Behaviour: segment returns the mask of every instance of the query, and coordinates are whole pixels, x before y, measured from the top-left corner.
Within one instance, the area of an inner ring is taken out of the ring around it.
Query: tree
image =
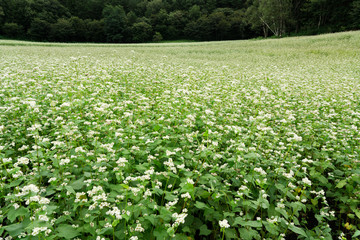
[[[211,40],[219,40],[228,39],[228,32],[230,29],[231,25],[227,18],[226,14],[224,13],[230,9],[226,9],[220,8],[221,9],[216,9],[213,13],[208,16],[210,26],[212,34],[212,39],[208,39]]]
[[[158,13],[151,16],[150,21],[154,31],[157,32],[158,32],[163,36],[168,36],[168,29],[169,31],[168,24],[169,20],[168,19],[169,17],[167,12],[165,9],[161,9]]]
[[[203,15],[196,21],[192,21],[187,24],[184,32],[188,38],[196,40],[211,40],[212,38],[212,28],[211,23],[207,15]]]
[[[284,35],[286,31],[287,24],[289,24],[291,20],[291,14],[292,4],[291,0],[260,0],[259,5],[260,19],[272,33],[276,36],[280,37]]]
[[[72,41],[78,42],[82,42],[85,41],[86,37],[85,36],[87,31],[85,21],[77,17],[71,17],[69,20],[70,23],[72,27],[74,35],[73,36]]]
[[[59,18],[66,18],[70,17],[70,13],[68,9],[63,6],[58,0],[35,0],[30,3],[33,19],[36,18],[43,20],[44,20],[49,23],[56,23]]]
[[[301,26],[303,23],[301,18],[302,16],[302,11],[303,7],[307,0],[292,0],[292,6],[291,15],[292,15],[295,27],[295,31],[297,32],[299,31]]]
[[[249,26],[250,26],[251,30],[255,31],[258,34],[256,35],[260,35],[260,32],[257,32],[261,29],[265,38],[269,36],[268,35],[269,29],[268,28],[262,20],[261,22],[261,13],[259,10],[259,0],[255,0],[250,3],[249,2],[249,6],[246,11],[245,14],[246,21]]]
[[[51,25],[50,36],[51,37],[49,37],[51,41],[66,42],[72,41],[74,37],[75,33],[71,23],[68,19],[60,18],[57,22]]]
[[[200,17],[201,13],[200,6],[196,5],[193,5],[189,10],[189,18],[192,20],[196,20]]]
[[[51,28],[51,24],[45,20],[43,20],[39,18],[35,18],[31,23],[30,29],[28,30],[28,34],[31,39],[34,40],[41,41],[48,40]]]
[[[122,6],[114,6],[108,5],[104,8],[103,12],[104,20],[104,28],[106,37],[108,42],[122,42],[123,38],[124,30],[126,27],[126,21],[127,23],[125,12]]]
[[[147,3],[145,15],[146,17],[150,17],[152,15],[157,14],[160,10],[164,8],[164,4],[163,4],[162,0],[153,0]]]
[[[135,42],[146,42],[151,40],[153,36],[153,30],[151,25],[145,22],[138,22],[132,25],[134,26],[131,27],[132,41]]]
[[[4,18],[6,23],[16,23],[18,28],[22,28],[24,32],[25,31],[30,27],[32,15],[32,12],[30,4],[30,0],[0,0],[0,5],[2,8]],[[15,27],[15,25],[9,25],[6,27]]]
[[[249,25],[247,24],[246,19],[245,11],[243,10],[237,10],[232,13],[229,17],[229,21],[231,25],[229,32],[231,40],[232,39],[244,39],[252,37],[253,32],[249,29]]]
[[[105,34],[104,29],[104,21],[102,20],[92,20],[89,19],[85,20],[86,29],[85,36],[86,41],[93,42],[106,42]]]
[[[156,32],[155,33],[152,40],[155,42],[159,42],[163,40],[163,38],[161,34],[162,33]]]
[[[168,17],[169,27],[167,34],[170,39],[179,39],[184,37],[184,26],[186,26],[188,20],[187,19],[187,15],[184,11],[178,10],[171,12]]]
[[[353,2],[352,5],[351,9],[352,9],[350,13],[351,15],[351,27],[354,29],[360,29],[360,17],[359,19],[360,13],[360,0],[357,0]]]
[[[5,23],[2,28],[2,32],[3,32],[5,36],[12,38],[16,38],[23,37],[24,33],[24,29],[23,26],[16,23]]]

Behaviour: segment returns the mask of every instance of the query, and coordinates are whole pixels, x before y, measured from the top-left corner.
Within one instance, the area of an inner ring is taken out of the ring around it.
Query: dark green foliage
[[[43,20],[39,18],[35,18],[32,22],[29,31],[28,29],[28,34],[31,39],[36,40],[40,40],[38,41],[44,40],[48,40],[49,32],[50,34],[51,24],[45,20]]]
[[[104,21],[102,20],[87,20],[85,21],[86,27],[86,34],[85,32],[86,41],[91,42],[106,42],[104,28]]]
[[[314,34],[339,31],[360,29],[360,0],[195,0],[63,0],[0,0],[0,33],[11,38],[26,38],[35,40],[52,41],[81,42],[85,41],[96,42],[127,42],[150,41],[154,36],[154,32],[158,32],[164,40],[188,39],[199,40],[219,40],[244,39],[262,36],[267,37],[272,35],[279,37],[289,35]],[[152,30],[139,36],[137,29],[144,28],[147,23]],[[58,32],[60,36],[55,36]]]
[[[2,31],[6,37],[7,36],[13,38],[18,38],[23,36],[24,31],[23,26],[20,25],[16,23],[5,23],[3,27],[2,26]]]
[[[160,34],[162,33],[156,32],[153,37],[153,41],[156,42],[162,41],[163,39],[162,35]]]
[[[63,42],[70,41],[74,38],[75,32],[70,21],[67,19],[61,18],[54,24],[51,25],[50,36],[50,40],[54,41]]]
[[[103,12],[104,20],[104,28],[106,36],[108,42],[121,42],[123,39],[123,35],[125,27],[126,21],[126,17],[125,12],[122,6],[114,6],[108,5],[104,8]]]
[[[152,26],[145,22],[137,22],[139,23],[135,23],[131,28],[132,41],[135,42],[146,42],[151,40],[153,35],[153,31]]]

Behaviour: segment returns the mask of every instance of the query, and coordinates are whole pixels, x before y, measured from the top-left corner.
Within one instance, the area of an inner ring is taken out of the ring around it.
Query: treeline
[[[219,40],[244,39],[262,36],[283,36],[291,34],[312,34],[360,29],[360,0],[0,0],[0,35],[11,38],[26,39],[41,41],[82,42],[108,42],[112,43],[125,42],[141,42],[184,39],[201,40]]]

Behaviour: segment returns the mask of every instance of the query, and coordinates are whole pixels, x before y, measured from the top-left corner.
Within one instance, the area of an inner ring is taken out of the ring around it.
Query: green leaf
[[[239,229],[240,235],[240,239],[247,240],[251,240],[255,237],[258,236],[258,232],[253,230],[254,229],[250,229],[243,228]]]
[[[208,206],[202,202],[196,201],[197,202],[193,205],[197,208],[200,209],[208,208]]]
[[[24,229],[29,226],[29,225],[31,222],[29,218],[26,218],[20,223],[13,224],[6,226],[1,227],[10,234],[10,236],[14,237],[19,235],[20,233],[24,232]]]
[[[151,215],[144,216],[144,220],[145,219],[151,222],[151,224],[155,226],[156,220],[156,216],[153,214]]]
[[[259,221],[246,221],[241,218],[243,217],[236,217],[234,223],[235,225],[238,224],[245,227],[246,226],[258,228],[262,227],[262,223]]]
[[[22,179],[18,179],[18,180],[13,181],[5,187],[10,188],[20,185],[20,184],[23,180]]]
[[[155,236],[157,240],[164,240],[169,239],[168,233],[167,233],[166,229],[155,229],[154,232],[154,236]]]
[[[200,236],[202,235],[205,236],[209,236],[207,235],[211,234],[211,230],[209,230],[205,224],[201,226],[200,229]]]
[[[125,184],[120,184],[123,188],[128,189],[129,189],[129,186]]]
[[[159,217],[166,221],[170,221],[172,218],[172,212],[168,210],[164,207],[163,206],[160,210],[160,214]]]
[[[294,232],[305,237],[307,237],[307,235],[304,230],[300,228],[293,225],[289,224],[289,229]]]
[[[347,183],[347,180],[345,179],[343,180],[341,180],[336,186],[336,188],[340,188],[344,187]]]
[[[316,199],[311,199],[311,203],[315,206],[317,206],[318,202],[318,200]]]
[[[194,188],[193,184],[187,183],[185,183],[180,192],[182,193],[185,192],[189,192],[190,194],[194,192]]]
[[[16,209],[13,207],[12,206],[7,215],[7,217],[10,221],[11,223],[15,221],[18,216],[24,216],[30,211],[27,208],[21,207],[17,209]]]
[[[76,194],[74,190],[71,186],[65,186],[65,189],[71,193],[74,194]]]
[[[70,225],[65,224],[61,224],[56,230],[58,232],[57,236],[61,238],[70,239],[75,238],[75,237],[80,235],[80,233]]]
[[[10,236],[14,237],[18,235],[25,230],[23,229],[25,228],[23,223],[19,223],[21,224],[14,224],[3,227],[3,229],[5,229],[8,233],[9,231]]]
[[[235,213],[231,212],[224,212],[224,218],[229,217],[234,217],[235,215]]]
[[[321,183],[326,184],[328,183],[328,179],[325,177],[321,175],[316,178],[321,182]]]
[[[278,233],[277,228],[273,223],[270,223],[266,221],[264,222],[263,223],[265,227],[268,232],[275,236],[280,234],[279,233],[279,231]]]
[[[360,211],[356,209],[355,208],[354,212],[356,216],[360,219]]]
[[[82,189],[84,185],[86,185],[85,181],[84,183],[84,179],[83,177],[79,179],[70,184],[70,185],[73,189],[78,190]]]
[[[153,129],[156,133],[161,127],[159,125],[155,125],[153,128]]]
[[[360,230],[357,230],[352,237],[353,238],[360,236]]]
[[[226,239],[238,239],[238,237],[235,229],[229,228],[227,229],[225,229],[225,233]]]

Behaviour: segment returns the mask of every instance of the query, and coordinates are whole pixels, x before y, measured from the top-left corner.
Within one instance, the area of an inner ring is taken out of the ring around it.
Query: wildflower
[[[194,184],[194,181],[192,179],[188,178],[187,179],[187,183]]]
[[[219,221],[219,224],[220,228],[228,228],[231,226],[227,223],[229,222],[225,219],[221,221]]]
[[[174,218],[175,218],[175,222],[174,222],[173,226],[177,226],[176,227],[180,225],[180,224],[184,224],[185,223],[185,219],[188,214],[184,213],[178,214],[179,213],[175,213],[171,216]]]
[[[61,166],[69,163],[70,161],[70,159],[66,158],[65,159],[61,159],[59,165],[61,165]]]
[[[191,198],[191,196],[187,191],[185,194],[181,194],[181,198]]]
[[[45,221],[45,222],[49,221],[49,218],[45,215],[39,215],[39,220],[41,221]]]
[[[306,177],[302,179],[302,182],[307,185],[311,186],[311,181]]]
[[[142,224],[138,223],[135,229],[136,232],[143,232],[146,230],[140,225]]]
[[[29,159],[25,157],[21,157],[19,158],[18,158],[17,162],[18,164],[22,164],[27,165],[29,163]]]
[[[35,227],[32,231],[31,235],[33,236],[37,236],[40,232],[44,232],[48,230],[48,228],[46,227]],[[51,231],[49,228],[50,232],[51,232]]]
[[[288,178],[292,178],[294,175],[294,173],[291,169],[289,173],[283,173],[283,177],[284,176]]]
[[[266,175],[267,173],[260,167],[258,168],[254,168],[254,171],[260,173],[262,175]]]

